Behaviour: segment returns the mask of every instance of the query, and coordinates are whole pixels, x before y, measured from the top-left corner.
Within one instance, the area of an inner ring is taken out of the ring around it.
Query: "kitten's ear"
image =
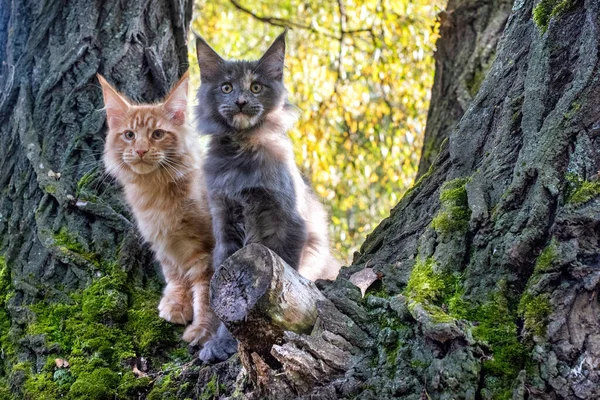
[[[104,77],[97,73],[98,80],[102,88],[109,129],[115,127],[116,123],[124,119],[130,106],[129,102],[122,96],[106,81]]]
[[[176,125],[183,125],[185,121],[185,117],[187,106],[188,83],[189,73],[186,71],[177,84],[172,89],[163,105],[164,108],[167,112],[171,121]]]
[[[270,78],[278,80],[283,80],[283,75],[285,55],[285,40],[287,29],[278,36],[258,62],[261,70]]]
[[[225,62],[221,56],[214,50],[211,47],[203,38],[196,34],[196,49],[198,62],[200,69],[201,81],[211,80],[216,78],[220,72],[222,64]]]

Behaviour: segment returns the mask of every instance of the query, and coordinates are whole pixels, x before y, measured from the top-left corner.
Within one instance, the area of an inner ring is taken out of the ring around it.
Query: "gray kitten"
[[[199,131],[211,138],[204,168],[216,244],[213,256],[215,270],[233,253],[250,243],[260,243],[271,249],[302,275],[310,279],[335,279],[341,265],[330,254],[325,211],[302,177],[295,163],[293,149],[287,133],[297,119],[297,110],[288,101],[283,79],[285,48],[285,31],[274,42],[259,61],[225,61],[201,38],[197,37],[196,46],[201,75],[201,85],[198,91],[199,105],[195,108]]]

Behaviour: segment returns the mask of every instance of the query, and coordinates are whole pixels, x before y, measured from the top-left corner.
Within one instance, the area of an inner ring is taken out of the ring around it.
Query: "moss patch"
[[[505,399],[510,399],[512,383],[525,363],[526,355],[526,348],[519,341],[517,322],[518,316],[517,310],[508,299],[506,286],[505,282],[500,282],[497,289],[486,302],[479,304],[471,304],[463,299],[464,292],[461,276],[436,271],[434,260],[430,258],[425,261],[417,262],[414,268],[404,293],[410,300],[413,305],[418,301],[431,317],[433,321],[438,323],[451,322],[456,319],[471,321],[473,325],[471,329],[474,338],[480,342],[485,343],[490,350],[491,356],[483,362],[483,370],[486,377],[484,398]]]
[[[545,336],[548,323],[548,318],[552,311],[552,308],[548,294],[543,294],[536,296],[526,293],[521,298],[518,311],[519,315],[523,317],[525,331],[536,336]]]
[[[552,17],[557,17],[571,10],[575,4],[575,0],[541,0],[533,10],[533,20],[538,27],[545,33],[547,29],[550,21]]]
[[[480,342],[487,344],[491,353],[490,357],[483,362],[483,372],[485,377],[485,384],[482,390],[483,398],[504,399],[512,399],[512,383],[524,365],[527,355],[526,347],[520,343],[518,334],[517,313],[506,296],[506,291],[504,283],[500,282],[499,287],[491,296],[489,300],[481,304],[470,304],[461,299],[462,289],[456,292],[452,296],[445,300],[448,304],[448,314],[457,319],[463,319],[473,322],[472,333],[474,338]]]
[[[76,193],[76,198],[80,198],[84,192],[95,179],[97,177],[98,173],[97,168],[93,168],[82,176],[82,178],[77,182]]]
[[[468,223],[471,215],[471,211],[468,206],[466,187],[469,178],[459,178],[445,183],[442,187],[440,195],[440,200],[441,206],[440,210],[431,222],[433,229],[441,235],[447,235],[454,232],[463,233],[468,230]]]
[[[211,379],[206,385],[204,389],[200,395],[198,399],[201,400],[207,400],[218,399],[220,394],[224,392],[226,388],[224,385],[220,385],[218,381],[218,377],[215,373]]]
[[[580,183],[567,199],[567,204],[572,204],[577,205],[585,203],[600,195],[600,182],[592,182],[583,180]]]
[[[424,261],[418,260],[413,269],[404,292],[405,295],[412,300],[421,303],[437,303],[443,299],[448,290],[448,276],[434,271],[434,260],[430,257]]]
[[[53,235],[55,245],[63,252],[72,252],[77,254],[97,267],[100,267],[100,259],[98,254],[90,251],[84,243],[78,239],[76,235],[70,233],[66,227],[62,227],[59,232]]]
[[[2,357],[0,357],[0,400],[2,399],[3,384],[7,384],[4,378],[9,365],[8,361],[13,357],[15,352],[14,347],[9,335],[11,324],[11,320],[7,310],[7,301],[13,293],[9,269],[4,256],[0,256],[0,347],[2,350]]]
[[[537,258],[534,270],[534,274],[545,272],[551,270],[555,261],[557,257],[557,245],[555,240],[553,238],[550,243],[540,254]]]
[[[179,341],[177,337],[178,331],[174,326],[159,318],[156,308],[160,297],[160,284],[151,281],[143,288],[137,287],[117,264],[102,265],[106,275],[97,278],[87,289],[69,294],[70,301],[58,303],[39,302],[29,307],[35,313],[35,319],[27,328],[27,335],[45,335],[48,344],[58,345],[58,354],[49,355],[47,366],[41,373],[35,374],[29,367],[24,386],[25,398],[40,399],[67,396],[73,399],[139,398],[151,390],[150,378],[136,378],[128,365],[131,360],[141,357],[147,358],[152,366],[164,363],[164,352],[173,351]],[[66,359],[70,365],[68,369],[59,369],[53,364],[56,358]]]

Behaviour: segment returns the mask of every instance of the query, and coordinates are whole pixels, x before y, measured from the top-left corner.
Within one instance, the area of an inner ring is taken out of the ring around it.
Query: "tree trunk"
[[[94,76],[100,72],[130,97],[142,101],[157,101],[187,69],[187,36],[193,1],[140,0],[120,1],[18,1],[0,0],[0,245],[0,397],[29,398],[57,398],[68,393],[71,398],[111,398],[115,396],[136,398],[150,388],[150,377],[135,382],[131,365],[148,373],[160,367],[166,351],[176,349],[180,332],[158,319],[156,308],[162,285],[151,255],[141,241],[120,194],[120,188],[104,175],[101,159],[106,129],[101,90]]]
[[[289,335],[281,346],[274,346],[270,354],[280,356],[282,367],[278,370],[263,365],[264,382],[258,382],[258,392],[246,392],[247,397],[349,398],[520,399],[594,399],[600,397],[599,355],[600,209],[599,154],[600,112],[596,102],[600,93],[599,48],[600,3],[590,0],[573,2],[520,0],[514,4],[493,63],[480,88],[427,173],[368,238],[351,266],[333,283],[319,283],[319,287],[339,314],[331,318],[331,309],[321,309],[319,322],[310,335]],[[350,361],[339,369],[327,368],[325,351],[309,343],[336,336],[335,347]],[[370,267],[381,282],[375,282],[364,298],[349,281],[352,274]],[[353,328],[342,335],[339,325]],[[439,112],[451,112],[451,105]]]
[[[600,328],[598,294],[600,278],[600,168],[599,47],[600,4],[595,0],[516,0],[489,71],[467,107],[456,94],[430,112],[430,122],[453,116],[458,124],[431,128],[432,136],[449,136],[428,171],[370,236],[337,281],[316,283],[326,299],[317,302],[318,317],[311,333],[287,333],[269,353],[278,363],[268,363],[259,355],[250,355],[254,371],[238,374],[238,358],[204,369],[192,364],[179,365],[176,374],[152,375],[152,382],[133,377],[119,383],[111,376],[126,353],[137,370],[146,349],[140,338],[130,347],[111,349],[85,337],[85,326],[79,326],[86,343],[70,342],[69,319],[55,327],[63,308],[26,306],[35,302],[59,300],[97,330],[104,326],[134,334],[128,324],[138,320],[140,331],[147,332],[149,324],[136,318],[138,297],[128,284],[138,285],[138,291],[152,290],[147,254],[140,248],[113,186],[97,183],[112,195],[91,191],[83,170],[68,171],[81,156],[74,150],[84,145],[100,150],[103,118],[93,110],[99,108],[100,90],[85,87],[98,69],[135,95],[135,84],[146,99],[162,93],[138,77],[142,57],[162,54],[165,81],[175,81],[176,57],[165,48],[129,54],[157,31],[128,35],[147,23],[167,23],[174,32],[186,31],[177,19],[137,19],[103,8],[82,10],[74,5],[39,11],[34,5],[17,10],[4,1],[0,17],[0,37],[10,37],[2,56],[9,60],[2,73],[3,95],[0,105],[2,168],[1,232],[6,261],[0,283],[9,295],[1,299],[7,311],[0,311],[4,368],[13,392],[26,394],[55,384],[57,394],[67,386],[70,397],[89,398],[103,388],[120,397],[200,397],[235,398],[482,399],[599,399]],[[364,295],[349,279],[367,267],[376,279]],[[493,6],[479,27],[494,33],[503,17]],[[69,350],[71,372],[45,362],[62,356]],[[40,55],[40,41],[58,45],[61,51]],[[58,16],[66,21],[57,29],[33,19],[57,21]],[[109,47],[126,55],[118,61],[106,52]],[[434,92],[443,95],[442,78],[438,73]],[[71,30],[95,30],[91,35],[75,36]],[[29,21],[7,29],[16,16]],[[126,54],[123,48],[124,37],[133,40]],[[124,282],[105,279],[121,275],[125,267]],[[103,23],[109,15],[120,23]],[[179,8],[161,10],[171,15]],[[440,51],[438,66],[445,65]],[[92,386],[102,377],[102,387]],[[50,331],[39,335],[41,326]]]
[[[447,139],[477,93],[496,56],[496,48],[511,10],[513,0],[449,0],[446,10],[440,14],[440,39],[436,42],[435,65],[435,76],[423,143],[423,147],[417,175],[417,179],[426,173],[438,155],[443,141]]]

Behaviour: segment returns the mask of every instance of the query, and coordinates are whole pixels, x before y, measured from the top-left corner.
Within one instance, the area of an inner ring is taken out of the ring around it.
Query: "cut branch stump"
[[[300,333],[310,333],[317,319],[317,302],[325,298],[312,282],[302,277],[276,254],[265,246],[258,244],[251,244],[239,250],[225,261],[212,277],[210,298],[212,308],[245,350],[251,353],[255,352],[270,364],[274,360],[270,354],[271,347],[275,344],[281,344],[285,331]]]

